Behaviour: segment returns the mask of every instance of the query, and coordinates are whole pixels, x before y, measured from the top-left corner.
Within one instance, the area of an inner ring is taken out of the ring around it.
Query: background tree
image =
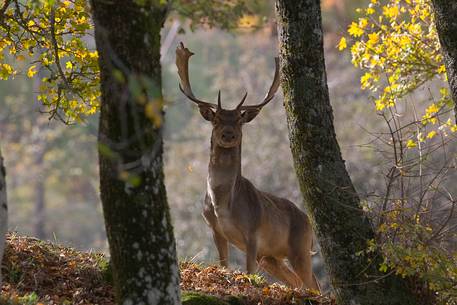
[[[1,265],[5,247],[5,241],[8,225],[8,208],[7,203],[6,174],[2,155],[0,150],[0,265]],[[0,288],[2,283],[2,273],[0,267]]]
[[[360,201],[345,167],[335,135],[332,110],[329,100],[323,48],[323,32],[321,23],[320,0],[291,1],[287,0],[278,0],[276,4],[280,46],[280,58],[282,73],[281,83],[284,95],[284,102],[287,113],[292,154],[302,193],[320,243],[327,268],[339,304],[416,304],[416,299],[409,291],[402,280],[394,276],[384,277],[378,270],[378,266],[381,261],[381,255],[377,250],[369,255],[359,255],[366,249],[368,241],[374,238],[374,233],[368,218],[363,211]]]
[[[456,123],[457,125],[457,24],[455,21],[457,18],[457,5],[451,1],[441,0],[432,0],[435,16],[435,21],[438,34],[446,67],[448,80],[454,102],[454,112]]]

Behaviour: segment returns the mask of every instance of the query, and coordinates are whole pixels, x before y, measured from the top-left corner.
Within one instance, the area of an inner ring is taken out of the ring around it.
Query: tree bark
[[[457,124],[457,2],[449,0],[432,0],[435,16],[436,26],[442,50],[444,60],[447,72],[448,80],[451,91],[452,98],[454,102],[454,110],[455,120]]]
[[[110,249],[115,293],[118,304],[129,305],[145,304],[150,305],[180,304],[179,277],[174,238],[165,191],[162,154],[163,148],[161,130],[159,124],[154,125],[148,115],[146,104],[160,110],[162,102],[160,54],[160,32],[167,14],[167,5],[158,0],[144,1],[129,0],[119,1],[91,0],[95,24],[95,36],[101,72],[101,90],[102,94],[99,133],[100,188],[106,228]]]
[[[2,280],[1,265],[5,247],[5,240],[7,231],[8,221],[8,210],[7,201],[6,178],[6,173],[4,165],[4,161],[0,149],[0,289],[2,284]]]
[[[282,76],[281,84],[283,89],[288,122],[290,142],[295,167],[306,206],[320,244],[330,278],[336,294],[338,304],[382,304],[397,305],[416,304],[415,296],[407,290],[402,279],[392,276],[386,276],[378,271],[379,264],[382,260],[381,254],[376,251],[370,254],[360,255],[367,247],[368,240],[374,239],[374,233],[369,220],[362,210],[359,198],[347,173],[334,130],[332,109],[330,104],[326,76],[323,46],[323,35],[319,0],[276,0],[276,8],[280,47],[280,57]]]

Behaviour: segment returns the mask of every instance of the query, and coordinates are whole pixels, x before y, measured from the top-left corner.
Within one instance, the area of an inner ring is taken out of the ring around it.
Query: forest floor
[[[27,305],[76,304],[113,305],[112,277],[108,262],[104,254],[89,252],[81,252],[74,249],[43,241],[33,238],[10,234],[7,239],[7,245],[3,265],[3,286],[0,305],[21,304]],[[259,275],[247,275],[238,271],[233,271],[215,266],[204,266],[189,262],[180,263],[182,297],[184,305],[207,304],[273,305],[304,304],[311,304],[334,305],[334,300],[307,292],[290,289],[282,285],[275,284],[270,285]],[[202,294],[216,297],[210,302],[202,302],[200,298]]]

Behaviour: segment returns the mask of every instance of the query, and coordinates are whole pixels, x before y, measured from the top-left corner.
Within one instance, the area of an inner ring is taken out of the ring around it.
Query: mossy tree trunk
[[[380,253],[374,252],[370,255],[360,255],[367,247],[367,242],[375,237],[369,220],[361,208],[360,201],[345,167],[335,135],[332,110],[329,100],[323,48],[323,35],[319,0],[276,0],[276,8],[280,45],[280,59],[282,75],[281,85],[283,90],[288,121],[290,142],[295,167],[306,206],[318,237],[329,275],[336,294],[338,304],[380,304],[399,305],[416,304],[414,296],[406,289],[403,280],[392,276],[386,276],[378,271],[379,263],[383,261]]]
[[[441,45],[445,64],[447,71],[448,79],[454,103],[454,113],[456,122],[457,124],[457,2],[453,0],[432,0],[435,16],[437,30]]]
[[[4,165],[4,161],[0,149],[0,289],[2,284],[2,279],[1,266],[5,245],[5,239],[7,231],[8,221],[8,210],[7,201],[6,178],[6,173]]]
[[[91,0],[95,27],[95,35],[101,72],[101,90],[102,94],[99,133],[100,188],[106,228],[110,249],[115,292],[118,304],[129,305],[145,304],[150,305],[180,304],[179,277],[174,238],[164,184],[161,125],[162,107],[160,53],[160,31],[167,15],[167,4],[160,0],[142,1],[130,0],[120,1]]]

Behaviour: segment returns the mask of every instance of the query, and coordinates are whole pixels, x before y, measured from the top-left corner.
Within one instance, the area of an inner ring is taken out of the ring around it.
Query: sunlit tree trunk
[[[330,104],[326,76],[323,46],[323,35],[319,0],[276,0],[276,8],[280,46],[280,58],[282,74],[281,84],[284,94],[292,153],[295,167],[306,206],[318,237],[328,273],[339,304],[351,305],[358,304],[381,304],[398,305],[417,304],[415,298],[406,288],[402,279],[380,273],[378,269],[382,256],[376,251],[369,255],[362,254],[367,247],[367,242],[375,237],[369,220],[362,210],[359,198],[347,172],[334,131],[332,108]]]
[[[161,114],[162,96],[161,91],[160,32],[167,13],[165,1],[138,1],[134,0],[118,1],[92,0],[92,6],[95,24],[95,35],[101,71],[101,90],[102,94],[99,133],[100,188],[107,234],[110,248],[117,304],[130,305],[144,304],[151,305],[180,304],[179,277],[174,238],[164,184],[162,152]]]
[[[457,124],[457,2],[453,0],[432,0],[435,14],[436,26],[442,49],[445,64],[447,71],[448,79],[454,103],[454,113],[456,122]]]
[[[6,178],[6,174],[2,155],[0,150],[0,264],[1,266],[4,251],[5,243],[5,239],[7,230],[8,222],[8,210],[7,201]],[[2,279],[1,267],[0,270],[0,287],[1,289]]]

